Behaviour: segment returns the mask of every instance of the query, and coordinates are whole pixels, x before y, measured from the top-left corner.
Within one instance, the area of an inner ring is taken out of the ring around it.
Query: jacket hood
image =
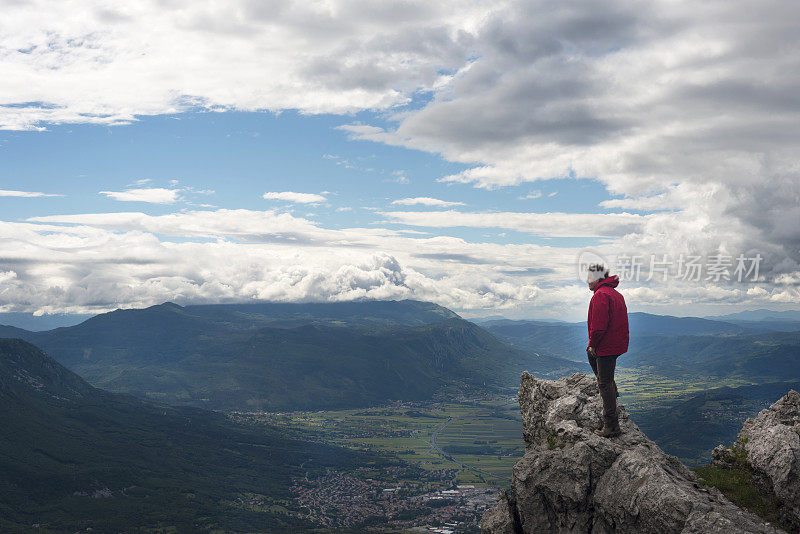
[[[619,279],[617,275],[613,275],[606,278],[598,282],[593,291],[597,291],[600,287],[605,285],[615,289],[619,284]]]

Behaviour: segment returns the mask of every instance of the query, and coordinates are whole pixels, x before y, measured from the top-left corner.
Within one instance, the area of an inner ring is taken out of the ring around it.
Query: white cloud
[[[118,201],[154,203],[159,204],[166,204],[173,203],[179,200],[180,190],[175,189],[155,188],[142,188],[138,189],[129,189],[122,191],[101,191],[98,193]]]
[[[64,196],[59,194],[51,194],[39,192],[33,192],[13,190],[0,190],[0,197],[17,197],[26,198],[49,197],[53,197]]]
[[[520,197],[520,199],[535,199],[539,198],[543,195],[542,194],[541,190],[531,190],[528,194]]]
[[[646,197],[613,199],[600,202],[600,206],[607,208],[616,208],[649,211],[654,211],[672,208],[667,202],[665,193],[660,194]]]
[[[439,207],[463,206],[466,203],[454,201],[447,201],[429,197],[416,197],[412,198],[406,198],[393,201],[392,204],[397,205],[419,205]]]
[[[344,0],[319,3],[296,0],[266,4],[244,0],[178,1],[165,4],[152,0],[114,6],[100,0],[57,4],[35,1],[4,4],[0,30],[0,68],[6,81],[0,94],[0,111],[0,128],[37,129],[49,123],[84,122],[115,124],[136,120],[136,116],[179,112],[192,108],[278,111],[295,108],[306,113],[346,113],[367,109],[384,109],[407,102],[415,91],[431,89],[441,83],[440,70],[458,68],[472,51],[472,31],[495,2],[481,1],[466,4],[454,0],[433,3],[413,0],[401,4]]]
[[[626,213],[616,214],[527,213],[523,212],[460,212],[449,210],[445,211],[417,212],[397,211],[381,213],[392,221],[414,226],[447,228],[454,227],[505,228],[538,235],[554,237],[619,237],[632,232],[641,231],[650,216],[644,216]]]
[[[715,186],[691,186],[686,184],[679,186],[673,186],[665,188],[664,192],[658,194],[641,196],[632,198],[628,197],[603,201],[598,204],[605,208],[616,208],[646,211],[656,211],[680,209],[699,199],[707,198],[714,195]]]
[[[575,264],[581,249],[530,244],[472,243],[459,238],[377,228],[328,229],[306,219],[275,211],[219,210],[170,213],[156,216],[139,213],[90,214],[36,217],[22,223],[0,222],[0,309],[9,311],[70,312],[97,312],[120,306],[138,307],[170,300],[181,302],[237,302],[259,299],[287,301],[330,301],[360,298],[411,298],[433,301],[458,310],[503,309],[517,314],[582,313],[588,297],[585,284],[578,283]],[[800,295],[787,285],[670,282],[666,283],[624,283],[623,289],[631,309],[647,305],[666,309],[666,305],[694,307],[698,305],[800,303]],[[626,251],[624,237],[619,244],[602,245],[602,252],[608,256]],[[527,221],[550,228],[567,223],[557,214],[551,224],[544,213],[541,221]],[[477,220],[476,225],[494,222]]]
[[[269,200],[279,200],[296,203],[303,203],[305,204],[318,203],[326,201],[326,197],[318,194],[305,193],[301,193],[289,191],[285,191],[281,192],[267,192],[263,194],[263,198]]]
[[[154,216],[143,213],[132,212],[66,215],[31,217],[28,221],[38,223],[70,224],[104,229],[121,232],[137,231],[176,237],[214,238],[219,237],[232,238],[244,241],[273,241],[307,243],[346,237],[343,232],[323,229],[306,219],[296,217],[288,213],[279,213],[275,211],[260,211],[219,209],[211,211],[193,211]]]

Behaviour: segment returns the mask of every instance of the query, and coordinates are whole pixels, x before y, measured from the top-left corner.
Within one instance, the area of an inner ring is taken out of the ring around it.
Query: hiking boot
[[[618,405],[616,416],[608,417],[603,416],[602,420],[603,428],[596,430],[593,432],[602,438],[610,438],[619,435],[622,431],[619,427],[619,407]]]
[[[611,421],[604,421],[602,429],[594,430],[594,433],[600,437],[609,438],[617,436],[621,433],[621,428],[620,428],[618,420]]]
[[[619,420],[620,412],[620,405],[618,405],[617,404],[615,413],[617,420],[617,425]],[[604,425],[605,417],[601,415],[598,419],[598,423],[599,427]]]

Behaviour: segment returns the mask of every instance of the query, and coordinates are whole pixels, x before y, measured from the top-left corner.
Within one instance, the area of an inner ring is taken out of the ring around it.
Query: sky
[[[679,315],[712,315],[757,308],[800,309],[800,73],[800,6],[792,2],[500,2],[245,1],[21,2],[0,0],[0,263],[0,312],[86,313],[172,302],[326,301],[411,298],[436,302],[465,315],[581,319],[591,295],[584,281],[586,264],[602,260],[618,276],[630,310]]]

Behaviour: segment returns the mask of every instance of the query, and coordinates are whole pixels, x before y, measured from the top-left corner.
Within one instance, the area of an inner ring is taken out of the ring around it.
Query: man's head
[[[587,282],[589,286],[590,290],[594,290],[598,283],[609,276],[609,271],[601,264],[591,264],[588,268]]]

